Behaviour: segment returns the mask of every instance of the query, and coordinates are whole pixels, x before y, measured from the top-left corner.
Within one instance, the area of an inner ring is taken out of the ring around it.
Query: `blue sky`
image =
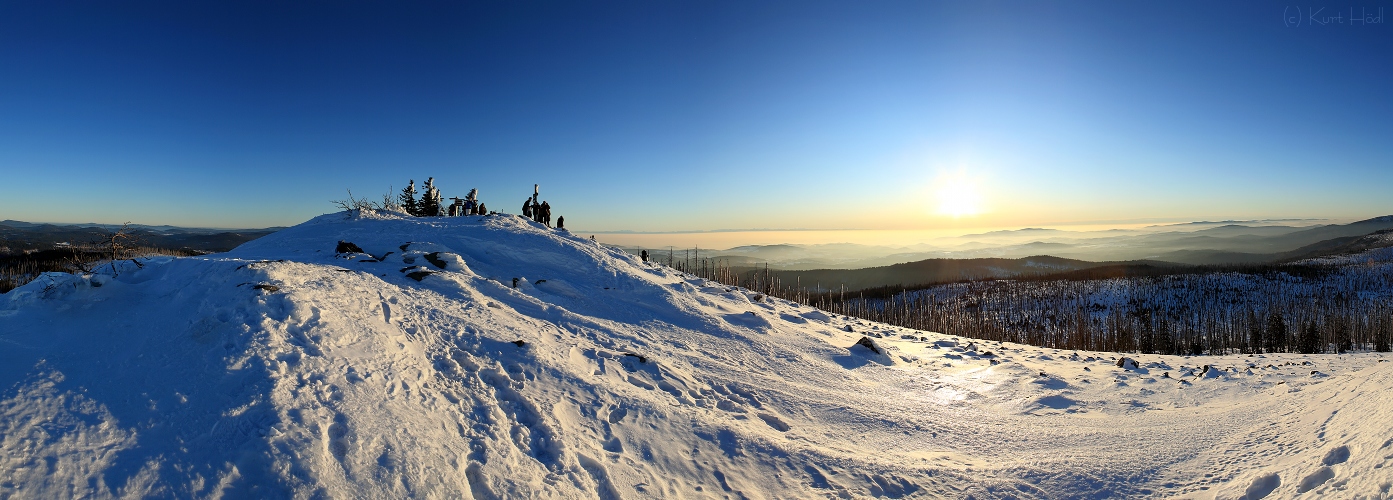
[[[434,175],[447,197],[478,187],[489,208],[515,213],[535,182],[560,216],[576,229],[660,231],[737,228],[902,229],[1026,226],[1097,220],[1287,217],[1366,217],[1393,213],[1393,96],[1393,27],[1384,22],[1352,22],[1362,4],[1094,2],[640,2],[367,3],[7,2],[0,8],[0,220],[125,222],[224,227],[291,225],[328,211],[347,189],[367,197]],[[977,213],[948,215],[938,208],[946,186],[976,191]]]

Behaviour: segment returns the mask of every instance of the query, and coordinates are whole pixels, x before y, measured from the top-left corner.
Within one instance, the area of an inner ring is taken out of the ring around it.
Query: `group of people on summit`
[[[491,215],[483,202],[478,200],[478,189],[471,189],[465,198],[451,197],[454,203],[448,206],[441,206],[442,198],[431,177],[424,183],[425,191],[419,201],[416,197],[417,192],[413,178],[399,196],[399,204],[404,211],[413,216],[446,216]],[[551,207],[547,201],[539,201],[539,185],[534,184],[534,194],[524,202],[522,210],[523,216],[551,228]],[[556,228],[564,230],[564,217],[557,217]]]
[[[488,215],[486,205],[477,199],[478,189],[471,189],[467,196],[463,199],[456,197],[450,198],[455,201],[448,209],[448,216],[481,215]]]
[[[522,209],[523,216],[531,219],[548,227],[551,227],[551,208],[548,202],[544,201],[538,202],[538,196],[539,192],[538,185],[534,184],[534,194],[529,198],[525,200]],[[561,229],[564,228],[564,217],[557,218],[557,228]]]

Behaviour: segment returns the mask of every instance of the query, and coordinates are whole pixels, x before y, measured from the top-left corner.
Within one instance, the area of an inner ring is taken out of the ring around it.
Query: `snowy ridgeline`
[[[1301,334],[1313,327],[1318,352],[1386,349],[1393,331],[1393,247],[1383,247],[1356,254],[1303,261],[1258,274],[1232,272],[1089,280],[996,280],[947,284],[901,294],[887,300],[850,301],[833,309],[839,312],[910,327],[932,329],[975,338],[1016,341],[1045,346],[1128,352],[1133,351],[1208,354],[1302,351]]]
[[[114,277],[52,274],[0,297],[0,498],[112,497],[769,498],[976,498],[1388,496],[1393,485],[1390,390],[1393,371],[1380,354],[1326,355],[1275,354],[1186,357],[1069,351],[964,339],[848,318],[687,276],[512,215],[431,219],[333,213],[216,255],[148,259]]]

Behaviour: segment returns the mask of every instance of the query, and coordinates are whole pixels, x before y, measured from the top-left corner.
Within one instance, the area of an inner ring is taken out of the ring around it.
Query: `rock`
[[[1130,358],[1126,357],[1122,357],[1117,361],[1116,366],[1127,370],[1134,370],[1138,368],[1138,365],[1136,361]]]
[[[860,345],[870,350],[876,354],[885,354],[882,348],[878,346],[875,342],[868,337],[864,336],[852,346]],[[849,326],[847,330],[851,330]]]
[[[513,343],[517,346],[519,347],[523,347],[527,343],[523,340],[517,340],[512,342]]]
[[[255,289],[264,290],[268,292],[275,292],[279,291],[279,287],[275,285],[265,284],[258,284],[253,287]]]
[[[336,253],[366,253],[354,243],[343,241],[338,241],[336,248]]]

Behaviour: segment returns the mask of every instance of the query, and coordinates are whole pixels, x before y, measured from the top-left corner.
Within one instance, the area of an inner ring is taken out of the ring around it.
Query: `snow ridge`
[[[1383,438],[1392,418],[1378,395],[1393,384],[1393,372],[1377,353],[1333,356],[1272,355],[1190,358],[1142,355],[1120,368],[1114,356],[961,339],[849,319],[678,273],[515,216],[420,218],[364,212],[329,214],[214,256],[148,259],[113,276],[49,274],[0,298],[0,498],[119,497],[811,498],[1217,496],[1388,495],[1390,482],[1379,473],[1393,451]]]

